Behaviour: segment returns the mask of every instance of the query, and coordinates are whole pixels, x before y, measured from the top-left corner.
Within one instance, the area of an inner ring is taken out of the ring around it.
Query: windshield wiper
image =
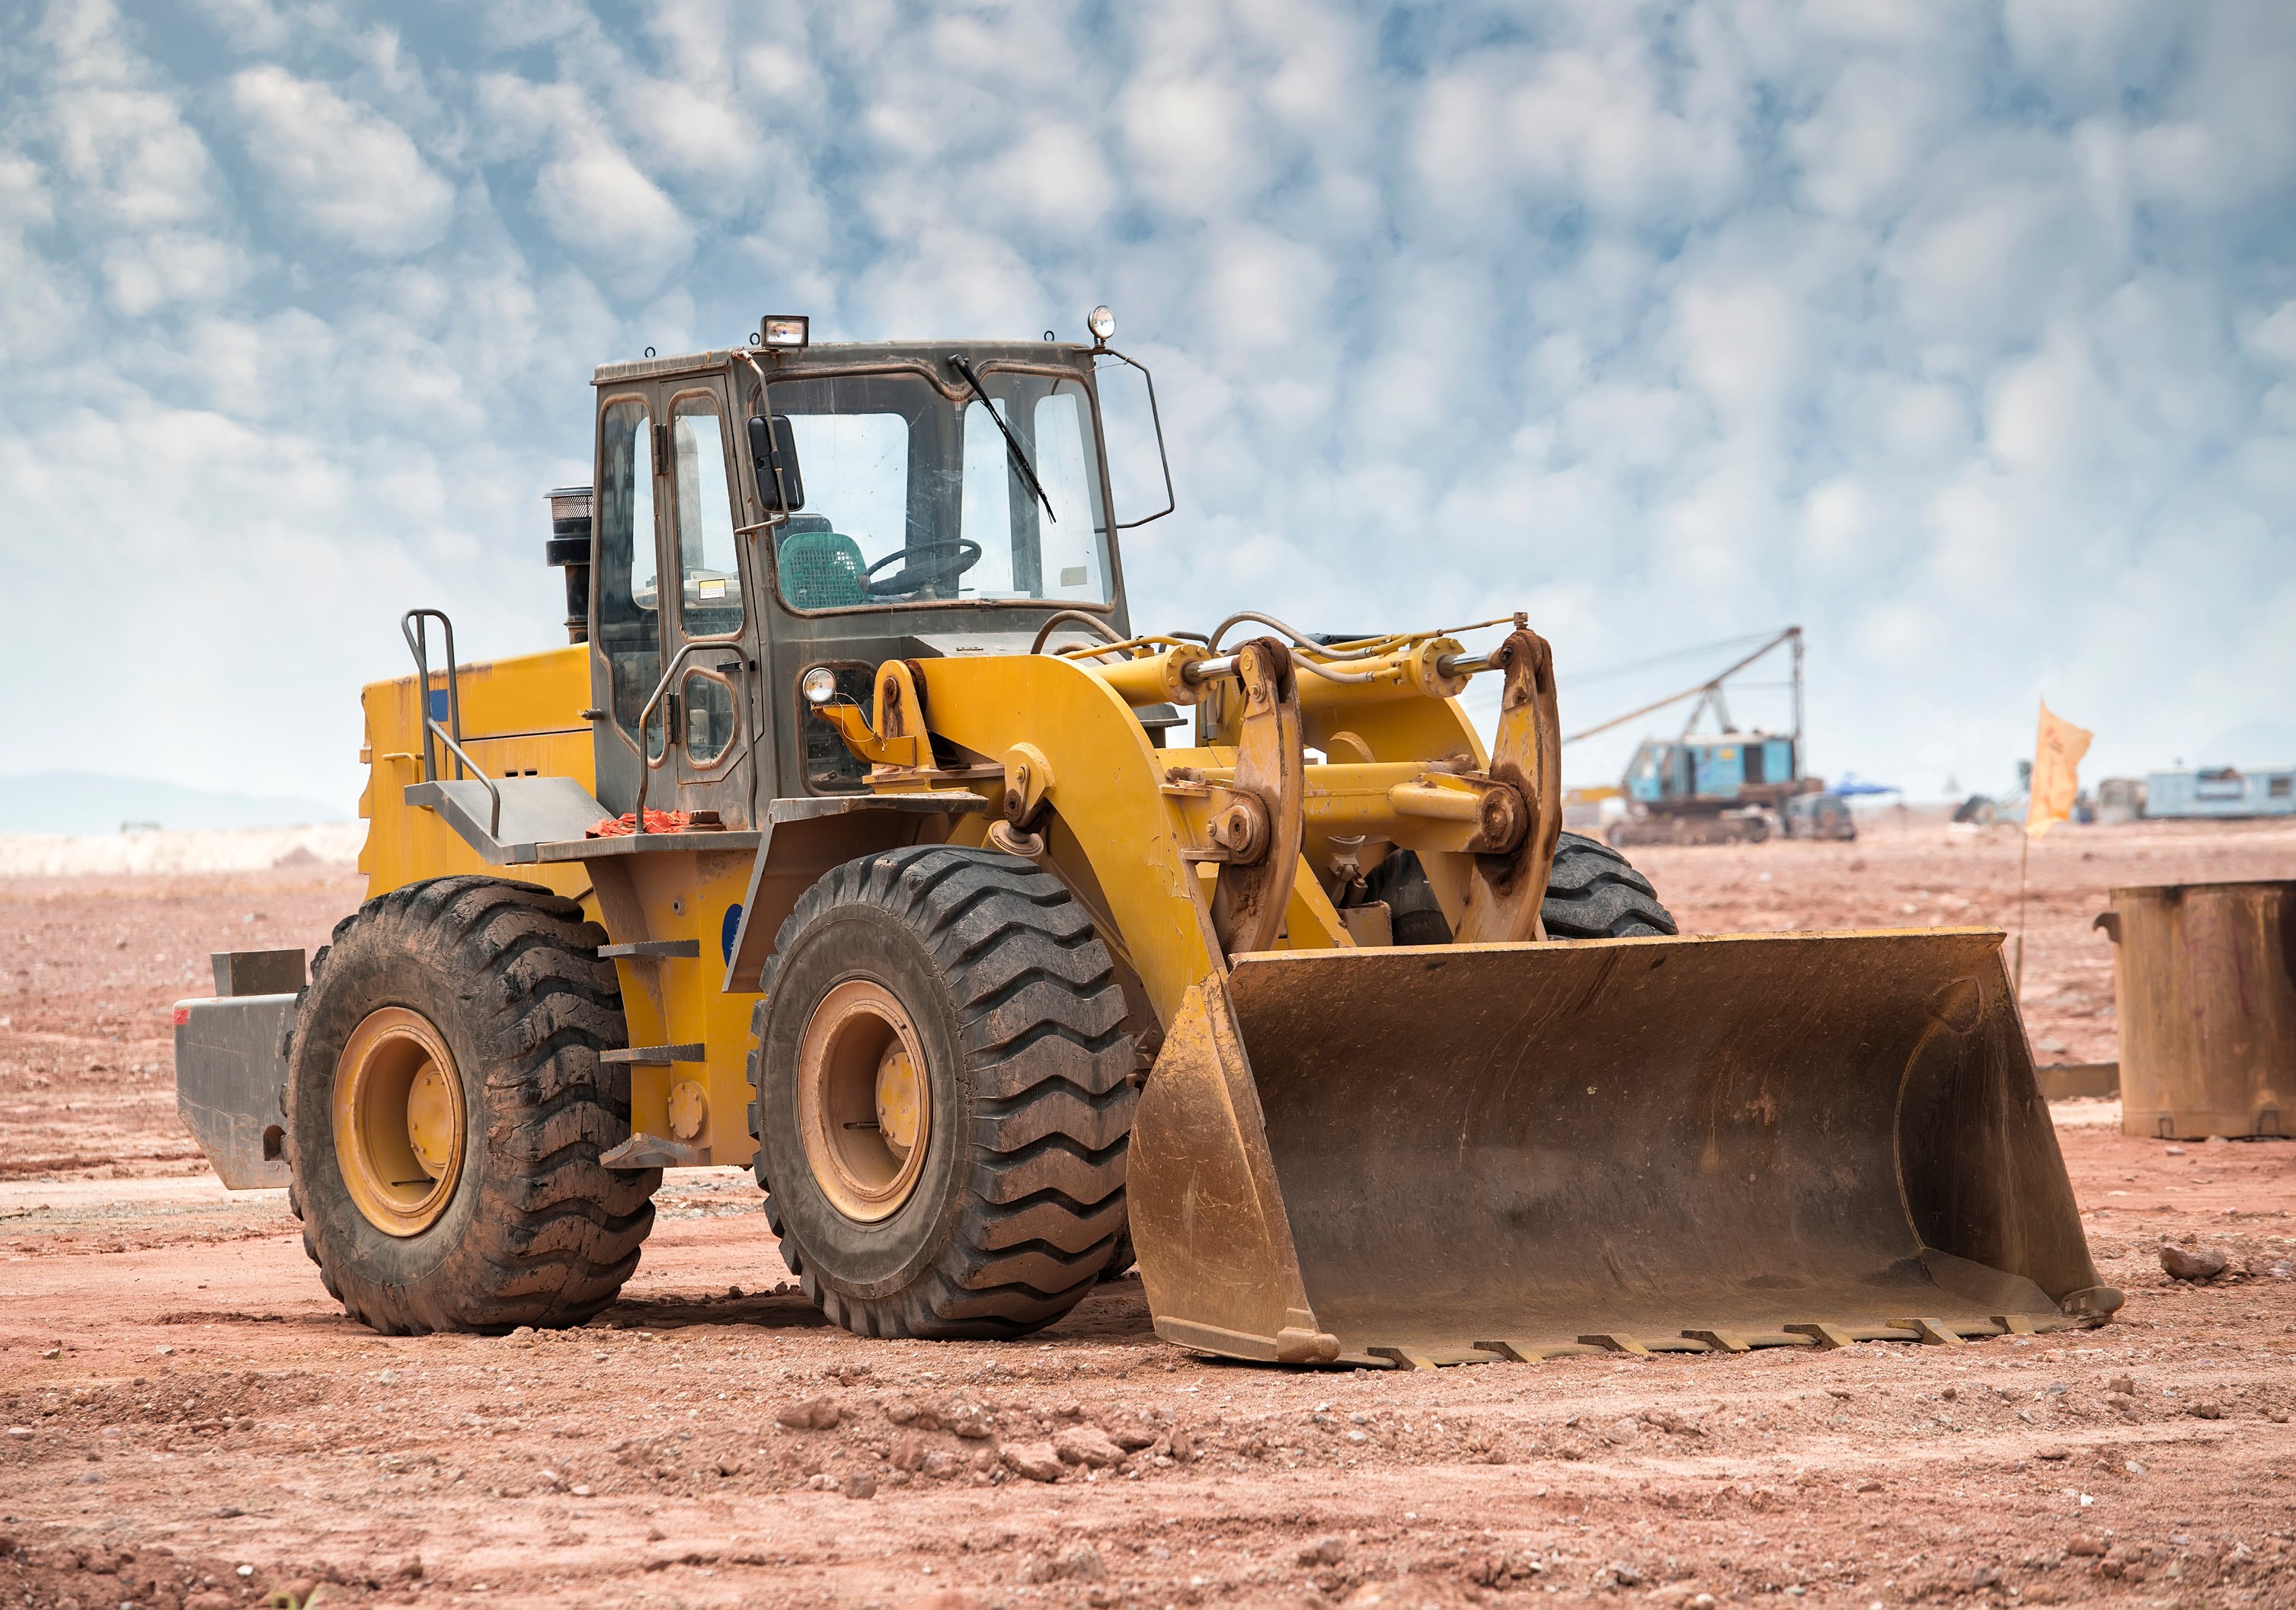
[[[960,355],[951,355],[949,362],[968,384],[1002,434],[1007,448],[1009,461],[1055,524],[1057,518],[1028,457],[1014,434],[987,393],[968,361]]]

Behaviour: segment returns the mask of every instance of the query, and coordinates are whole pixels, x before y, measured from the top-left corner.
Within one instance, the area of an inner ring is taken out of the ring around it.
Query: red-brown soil
[[[574,1333],[382,1339],[349,1324],[324,1295],[278,1193],[223,1193],[174,1120],[166,1006],[204,988],[208,949],[316,944],[360,893],[357,879],[310,867],[253,876],[0,884],[0,1603],[235,1606],[320,1583],[319,1603],[850,1606],[1517,1605],[1592,1598],[1621,1604],[2296,1604],[2296,1144],[2165,1144],[2120,1137],[2111,1103],[2062,1103],[2059,1133],[2101,1269],[2131,1300],[2104,1329],[1942,1347],[1495,1365],[1419,1375],[1283,1372],[1204,1362],[1153,1337],[1136,1280],[1113,1284],[1046,1335],[1019,1344],[875,1343],[827,1328],[785,1282],[752,1185],[733,1170],[671,1176],[642,1269],[616,1309]],[[1636,851],[1688,930],[2014,923],[2018,846],[2009,834],[1954,837],[1924,824],[1857,842]],[[2043,1061],[2113,1056],[2109,948],[2087,924],[2112,884],[2296,875],[2296,832],[2230,826],[2057,830],[2033,852],[2027,1018]],[[1087,1425],[1138,1447],[1115,1466],[1027,1480],[1025,1445]],[[2203,1286],[2169,1280],[2156,1257],[2163,1237],[2225,1250],[2232,1273]],[[791,1430],[776,1415],[819,1398],[837,1406],[834,1427]]]

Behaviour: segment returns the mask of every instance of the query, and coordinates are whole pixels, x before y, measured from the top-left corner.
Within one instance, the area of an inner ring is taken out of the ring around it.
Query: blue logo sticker
[[[724,960],[730,965],[743,909],[739,903],[727,908],[721,927],[721,946]]]

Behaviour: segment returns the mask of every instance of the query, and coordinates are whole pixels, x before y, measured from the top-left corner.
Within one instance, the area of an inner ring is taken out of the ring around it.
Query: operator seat
[[[850,537],[832,530],[824,516],[797,515],[779,533],[776,555],[782,594],[791,606],[800,609],[824,609],[858,606],[868,602],[865,562],[859,545]]]

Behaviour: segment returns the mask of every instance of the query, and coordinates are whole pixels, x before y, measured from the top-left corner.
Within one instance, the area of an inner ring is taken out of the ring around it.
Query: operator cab
[[[590,644],[597,797],[614,812],[632,809],[646,772],[648,807],[715,809],[726,826],[756,826],[770,799],[864,792],[867,769],[811,711],[807,678],[866,706],[875,669],[887,659],[1028,651],[1054,614],[1077,612],[1053,628],[1054,644],[1129,635],[1116,531],[1170,512],[1168,472],[1164,508],[1128,522],[1112,519],[1099,381],[1106,359],[1147,373],[1106,347],[1107,315],[1095,310],[1097,341],[805,343],[804,320],[768,319],[748,347],[599,367],[595,481],[579,638]],[[575,544],[562,538],[552,548],[576,593]]]

